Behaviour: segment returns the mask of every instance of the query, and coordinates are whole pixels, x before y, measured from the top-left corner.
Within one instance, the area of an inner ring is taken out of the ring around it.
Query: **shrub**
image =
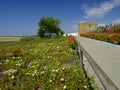
[[[69,35],[68,38],[68,42],[69,46],[73,49],[75,49],[75,37],[71,35]]]
[[[37,39],[37,37],[35,36],[24,36],[26,37],[22,37],[21,40],[22,41],[28,41]]]
[[[105,32],[97,32],[99,33],[93,32],[83,33],[79,36],[81,36],[89,38],[103,41],[108,42],[115,44],[116,44],[120,45],[120,26],[115,26],[111,28],[107,31]]]
[[[113,27],[108,30],[108,32],[113,33],[120,33],[120,26],[115,26]]]
[[[20,48],[13,48],[12,50],[12,54],[15,58],[16,57],[20,56]]]

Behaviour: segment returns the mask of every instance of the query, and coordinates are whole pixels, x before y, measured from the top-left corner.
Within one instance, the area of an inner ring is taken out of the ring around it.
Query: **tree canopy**
[[[52,17],[45,17],[47,18],[44,17],[42,18],[41,18],[38,24],[39,28],[38,31],[38,35],[41,37],[47,37],[45,36],[50,37],[53,35],[59,35],[57,36],[64,34],[64,32],[60,29],[59,24],[60,24],[60,20],[57,19]]]

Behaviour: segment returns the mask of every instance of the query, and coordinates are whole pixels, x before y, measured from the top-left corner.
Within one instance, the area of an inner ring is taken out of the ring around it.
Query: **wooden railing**
[[[79,56],[80,60],[80,66],[83,70],[84,69],[83,58],[84,60],[83,56],[83,54],[86,58],[88,62],[92,68],[92,69],[96,75],[99,81],[103,87],[103,90],[119,90],[111,80],[104,72],[101,68],[95,61],[92,57],[93,56],[90,56],[88,51],[85,50],[83,46],[82,46],[80,41],[78,39],[74,40],[76,41],[76,50]]]

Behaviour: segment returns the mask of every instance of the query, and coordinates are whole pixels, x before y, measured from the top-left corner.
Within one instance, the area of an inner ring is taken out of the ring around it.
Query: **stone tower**
[[[82,33],[90,32],[91,31],[95,31],[97,29],[98,25],[96,22],[81,22],[83,23],[79,23],[78,26],[78,35],[80,35]]]

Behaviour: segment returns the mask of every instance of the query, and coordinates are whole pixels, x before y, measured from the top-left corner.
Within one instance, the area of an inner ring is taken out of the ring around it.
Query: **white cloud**
[[[79,23],[85,22],[89,22],[87,21],[79,21]]]
[[[104,28],[105,24],[106,23],[101,23],[97,25],[99,26],[103,26]]]
[[[112,25],[116,24],[120,24],[120,18],[116,18],[118,19],[115,19],[111,21]],[[98,26],[105,26],[106,24],[110,24],[110,22],[108,23],[99,23]]]
[[[113,8],[119,5],[120,5],[120,0],[110,0],[112,1],[108,1],[98,4],[100,5],[94,5],[96,6],[92,7],[91,8],[86,5],[83,5],[83,9],[85,10],[86,16],[83,17],[88,18],[102,17],[112,10]]]
[[[112,21],[112,23],[116,24],[120,24],[120,18],[117,19]]]

